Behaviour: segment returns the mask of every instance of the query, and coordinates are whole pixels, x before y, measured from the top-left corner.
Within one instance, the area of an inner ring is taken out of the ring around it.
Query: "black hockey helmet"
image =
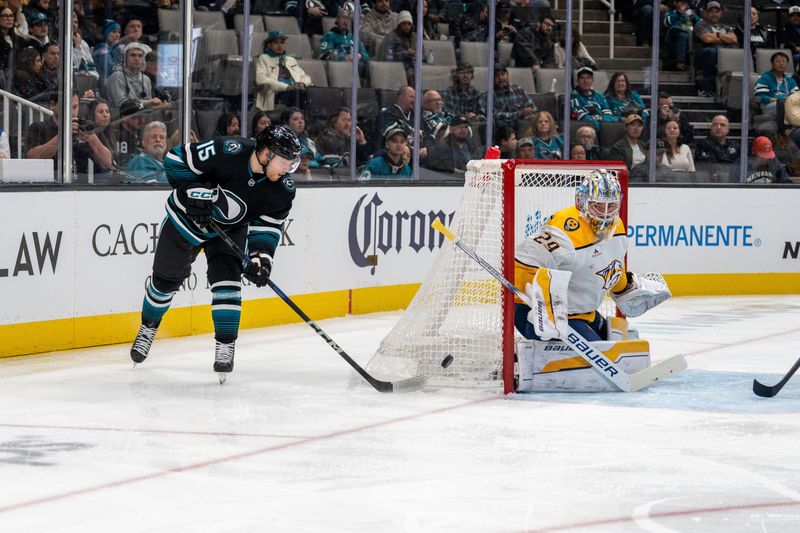
[[[267,148],[274,154],[290,161],[298,159],[302,147],[296,136],[287,126],[281,125],[271,125],[257,135],[256,140],[256,149],[259,153],[263,148]]]

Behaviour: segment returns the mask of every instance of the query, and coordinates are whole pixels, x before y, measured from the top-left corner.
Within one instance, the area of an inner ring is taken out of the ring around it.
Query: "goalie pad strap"
[[[531,310],[528,314],[528,321],[533,324],[536,335],[542,340],[547,340],[555,338],[560,338],[568,332],[567,301],[567,289],[572,272],[539,268],[532,283],[526,285],[526,292],[531,304]]]
[[[627,317],[638,317],[671,297],[671,293],[665,281],[661,275],[657,273],[648,273],[643,276],[635,273],[630,273],[631,287],[623,293],[617,294],[612,293],[612,297],[619,308]]]

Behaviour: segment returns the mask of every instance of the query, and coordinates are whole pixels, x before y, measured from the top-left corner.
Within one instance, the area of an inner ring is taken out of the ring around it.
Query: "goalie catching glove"
[[[266,285],[271,273],[272,265],[271,257],[267,254],[262,252],[252,252],[250,255],[250,261],[244,266],[243,277],[258,287],[262,287]]]
[[[534,276],[533,283],[526,284],[526,291],[531,309],[526,319],[533,324],[536,335],[541,340],[562,339],[568,332],[567,301],[567,290],[572,273],[568,271],[554,270],[543,268],[539,268]]]
[[[218,191],[212,184],[197,184],[183,189],[186,196],[184,201],[185,205],[185,210],[187,217],[199,227],[204,227],[208,225],[212,218],[214,201],[217,199]]]
[[[619,309],[628,317],[637,317],[670,298],[671,294],[663,277],[657,273],[649,273],[642,275],[628,272],[628,287],[623,292],[611,295]]]

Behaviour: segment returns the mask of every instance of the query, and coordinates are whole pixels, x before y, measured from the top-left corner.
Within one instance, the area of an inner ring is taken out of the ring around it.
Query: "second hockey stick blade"
[[[754,379],[753,384],[753,391],[757,396],[764,397],[774,397],[797,371],[800,367],[800,358],[798,360],[781,380],[776,384],[772,386],[765,385]]]

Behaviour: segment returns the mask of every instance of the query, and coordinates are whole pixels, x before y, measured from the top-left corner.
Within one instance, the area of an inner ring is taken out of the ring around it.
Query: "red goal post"
[[[423,374],[433,386],[492,387],[502,384],[506,394],[514,390],[514,352],[513,295],[449,241],[445,241],[432,267],[403,316],[384,339],[368,365],[368,371],[380,379],[394,380]],[[514,279],[514,248],[526,237],[536,232],[555,211],[574,204],[575,186],[592,170],[603,168],[616,174],[622,187],[621,219],[627,224],[627,168],[620,162],[589,161],[497,160],[486,159],[469,162],[462,196],[449,229],[510,281]],[[613,304],[609,303],[602,309],[607,314],[614,314]],[[449,354],[453,362],[443,367],[441,363]]]

